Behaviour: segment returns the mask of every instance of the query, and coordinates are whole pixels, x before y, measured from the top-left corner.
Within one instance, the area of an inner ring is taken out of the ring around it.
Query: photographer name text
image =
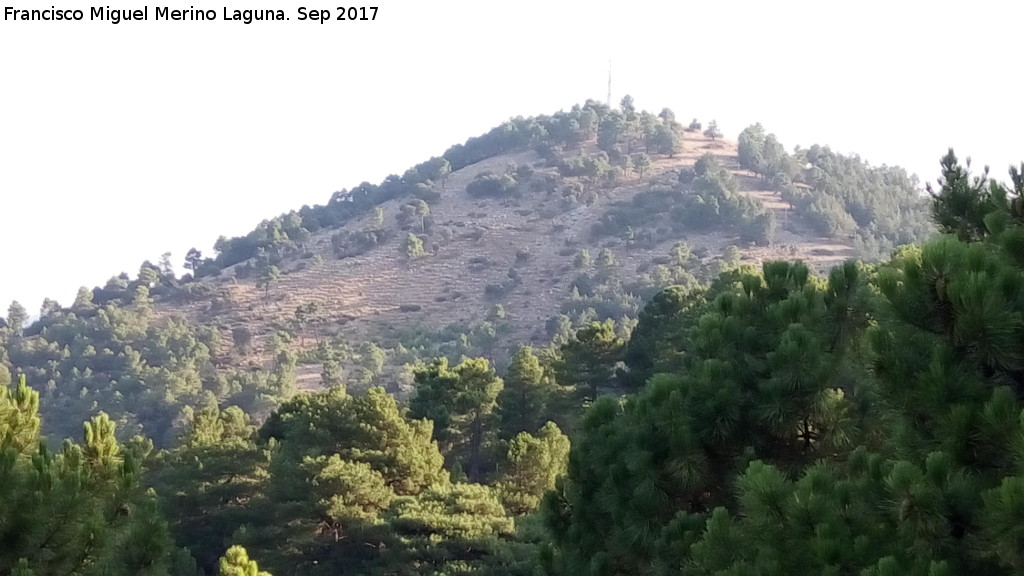
[[[64,9],[53,6],[45,9],[22,9],[8,5],[4,9],[4,22],[54,22],[99,21],[114,24],[155,21],[186,22],[205,22],[220,21],[245,24],[296,20],[323,24],[336,21],[373,21],[377,19],[378,7],[362,6],[340,6],[328,9],[299,7],[292,11],[277,9],[241,9],[222,7],[218,10],[191,7],[184,9],[161,6],[120,9],[108,6]]]

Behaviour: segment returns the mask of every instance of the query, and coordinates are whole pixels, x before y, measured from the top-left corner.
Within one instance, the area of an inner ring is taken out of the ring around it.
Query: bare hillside
[[[556,193],[530,192],[511,199],[469,198],[465,187],[483,172],[499,173],[511,165],[532,165],[538,174],[558,175],[531,150],[499,155],[451,173],[443,185],[433,185],[440,198],[430,203],[433,232],[426,241],[427,256],[410,260],[402,247],[408,232],[395,233],[385,243],[357,256],[340,259],[332,251],[331,237],[337,230],[322,230],[312,236],[304,255],[281,263],[282,277],[266,290],[257,288],[256,280],[235,278],[236,265],[210,281],[212,295],[185,304],[159,303],[161,315],[183,315],[199,323],[219,326],[227,337],[234,328],[245,327],[253,334],[254,351],[249,360],[269,361],[264,351],[269,337],[294,319],[296,308],[316,301],[321,307],[315,333],[305,328],[295,345],[310,347],[319,339],[337,338],[356,346],[367,341],[387,343],[403,330],[415,326],[437,330],[453,322],[469,325],[483,321],[498,303],[503,306],[510,331],[502,336],[508,342],[545,342],[543,326],[569,295],[573,257],[580,250],[612,250],[618,263],[617,273],[625,283],[654,258],[667,252],[674,239],[640,250],[614,238],[593,239],[589,231],[610,204],[630,200],[653,183],[674,181],[680,169],[692,166],[701,155],[712,154],[736,177],[743,193],[775,212],[779,225],[775,242],[769,246],[741,245],[733,233],[686,234],[683,239],[706,260],[715,260],[730,244],[739,246],[744,262],[757,263],[770,259],[802,259],[821,271],[853,255],[852,247],[815,235],[775,193],[763,189],[757,177],[738,168],[736,143],[710,139],[697,133],[685,133],[683,152],[671,158],[657,156],[643,179],[632,173],[617,186],[600,191],[594,204],[565,209]],[[484,294],[488,285],[506,282],[511,268],[519,277],[512,290],[496,298]],[[385,226],[394,226],[405,199],[395,199],[382,204]],[[300,386],[311,387],[318,381],[320,366],[300,366]],[[345,224],[346,230],[367,227],[372,214]]]

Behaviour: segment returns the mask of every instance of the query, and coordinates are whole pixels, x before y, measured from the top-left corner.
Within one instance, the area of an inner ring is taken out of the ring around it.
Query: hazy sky
[[[216,237],[245,234],[260,221],[306,204],[325,203],[333,191],[383,179],[516,115],[549,114],[590,98],[605,99],[610,58],[615,103],[628,92],[642,109],[672,108],[680,119],[715,119],[729,138],[758,120],[788,147],[821,143],[879,164],[900,164],[929,182],[937,177],[938,159],[950,145],[1003,178],[1010,163],[1024,159],[1016,137],[1024,131],[1024,121],[1017,111],[1020,43],[1015,25],[1024,13],[1020,3],[863,1],[854,3],[777,1],[655,2],[380,2],[376,22],[298,22],[295,3],[252,1],[227,8],[282,8],[292,21],[245,24],[221,21],[223,4],[199,1],[192,5],[218,11],[216,22],[152,22],[128,22],[0,22],[0,217],[4,236],[0,244],[0,316],[15,298],[35,314],[44,295],[69,305],[79,285],[97,286],[123,270],[134,276],[140,263],[170,250],[177,268],[192,245],[209,254]],[[49,8],[49,0],[17,5],[21,8]],[[139,7],[137,1],[111,7]]]

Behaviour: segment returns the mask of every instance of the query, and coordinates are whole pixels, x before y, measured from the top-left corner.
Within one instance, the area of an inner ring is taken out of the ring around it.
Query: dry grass
[[[330,335],[339,334],[354,344],[379,339],[385,331],[416,324],[439,328],[453,322],[472,323],[484,320],[495,303],[484,296],[485,285],[505,280],[509,267],[517,267],[523,282],[501,301],[514,328],[512,341],[530,341],[540,336],[545,320],[556,312],[568,293],[568,274],[561,271],[573,260],[565,247],[588,248],[594,256],[610,239],[595,244],[589,241],[589,230],[612,203],[633,198],[649,181],[673,180],[678,169],[691,165],[705,153],[714,154],[735,174],[745,193],[776,212],[779,229],[778,240],[774,246],[743,248],[744,261],[757,263],[770,259],[802,259],[820,271],[852,255],[852,248],[809,233],[774,193],[759,188],[759,180],[737,167],[735,143],[687,133],[683,152],[670,159],[658,156],[641,184],[635,177],[612,191],[602,191],[595,205],[562,212],[557,194],[528,193],[526,197],[512,201],[466,198],[464,189],[482,171],[502,172],[509,163],[533,164],[539,160],[532,151],[492,158],[452,173],[441,193],[442,199],[430,205],[436,231],[445,226],[455,233],[447,243],[433,234],[440,246],[438,253],[409,263],[400,250],[404,232],[366,254],[338,261],[331,252],[330,231],[315,235],[310,249],[323,257],[323,264],[314,268],[309,260],[290,262],[281,267],[285,273],[266,299],[251,280],[235,280],[229,268],[218,281],[218,298],[231,303],[222,311],[213,311],[209,300],[183,306],[159,305],[161,314],[179,314],[223,328],[228,341],[232,327],[246,326],[253,332],[257,358],[274,330],[274,323],[288,322],[297,306],[318,300],[324,307],[326,319],[320,332]],[[622,245],[611,245],[624,280],[641,264],[668,252],[671,241],[647,250],[625,250]],[[716,256],[738,239],[726,233],[686,236],[692,249],[706,248]],[[309,389],[319,386],[319,367],[311,366],[300,369],[299,388]],[[384,203],[385,225],[393,226],[403,200]],[[469,260],[484,257],[495,264],[478,271],[470,271]],[[525,264],[516,265],[516,251],[526,249],[532,255]],[[349,224],[349,230],[367,226],[370,215]],[[461,236],[475,228],[484,232],[479,240]],[[401,306],[418,305],[417,312],[400,311]],[[543,213],[558,213],[551,219],[542,218]],[[307,338],[306,346],[314,346],[313,338]]]

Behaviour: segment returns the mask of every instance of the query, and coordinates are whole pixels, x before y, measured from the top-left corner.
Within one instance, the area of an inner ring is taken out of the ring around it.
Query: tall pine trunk
[[[479,482],[480,462],[480,451],[482,440],[483,429],[481,416],[478,413],[475,417],[471,427],[468,477],[471,482]]]

